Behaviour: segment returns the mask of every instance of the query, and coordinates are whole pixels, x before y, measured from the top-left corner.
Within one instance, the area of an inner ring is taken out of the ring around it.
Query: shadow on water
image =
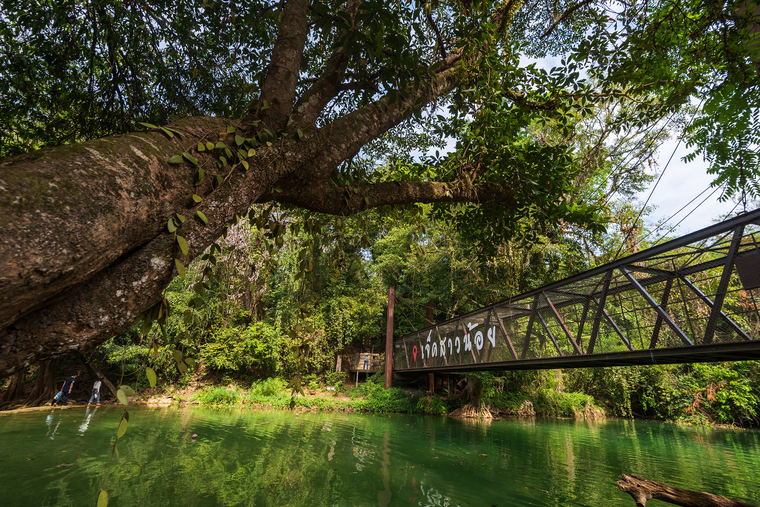
[[[760,480],[760,432],[696,428],[642,421],[614,420],[598,422],[532,419],[469,421],[418,416],[327,413],[201,409],[188,407],[132,408],[128,433],[118,442],[119,458],[115,460],[106,484],[111,506],[400,506],[545,506],[632,506],[630,497],[616,489],[615,480],[622,473],[634,473],[677,486],[760,502],[756,485]],[[0,416],[0,498],[9,506],[95,505],[122,411],[111,407],[60,410]]]

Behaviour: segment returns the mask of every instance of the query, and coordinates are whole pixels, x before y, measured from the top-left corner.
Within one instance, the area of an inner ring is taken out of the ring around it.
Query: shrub
[[[266,379],[254,381],[249,391],[251,397],[267,397],[283,395],[287,387],[287,383],[278,377],[272,377]]]
[[[198,391],[193,395],[192,399],[202,405],[213,406],[217,406],[221,405],[226,406],[230,406],[239,404],[245,402],[245,397],[242,392],[237,389],[227,389],[223,387],[215,387]]]

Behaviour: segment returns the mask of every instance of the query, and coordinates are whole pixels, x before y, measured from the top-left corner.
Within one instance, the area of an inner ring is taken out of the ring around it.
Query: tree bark
[[[24,394],[24,388],[25,370],[18,370],[11,378],[8,385],[4,391],[0,400],[0,407],[4,406],[14,400],[21,398]]]
[[[40,363],[34,386],[31,392],[27,397],[24,403],[25,406],[38,406],[53,399],[57,389],[55,379],[57,361],[54,359]]]
[[[622,474],[617,484],[620,490],[631,495],[638,507],[644,507],[647,501],[652,499],[659,500],[684,507],[754,507],[737,499],[730,499],[708,493],[691,491],[677,488],[653,481],[631,474]]]

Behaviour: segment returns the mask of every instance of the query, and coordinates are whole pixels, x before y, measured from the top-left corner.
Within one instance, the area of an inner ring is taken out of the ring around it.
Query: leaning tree
[[[754,176],[756,138],[746,136],[756,120],[757,77],[746,38],[753,33],[753,13],[746,3],[717,4],[695,0],[627,4],[581,1],[465,1],[299,0],[265,1],[154,0],[33,2],[22,5],[5,0],[0,25],[0,279],[0,375],[8,375],[36,361],[87,348],[129,328],[142,314],[163,312],[162,290],[188,263],[208,249],[230,224],[248,216],[252,204],[272,201],[334,215],[354,215],[370,208],[418,203],[470,203],[460,222],[479,235],[494,239],[515,233],[522,218],[533,224],[575,223],[597,228],[602,220],[592,204],[566,198],[583,169],[569,144],[543,142],[529,132],[546,122],[561,133],[594,108],[597,99],[628,99],[638,125],[661,121],[695,96],[708,97],[709,112],[721,121],[696,121],[688,126],[737,189]],[[454,139],[457,147],[450,155],[421,158],[414,153]],[[746,155],[740,167],[725,162],[724,152],[732,142]],[[564,55],[552,71],[536,64],[536,59]],[[710,132],[728,124],[721,145]],[[730,111],[747,113],[736,121]]]

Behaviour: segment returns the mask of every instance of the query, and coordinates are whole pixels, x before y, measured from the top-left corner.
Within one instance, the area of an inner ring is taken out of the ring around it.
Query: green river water
[[[676,486],[735,497],[760,506],[760,430],[732,431],[678,426],[654,422],[615,420],[593,423],[583,421],[534,419],[473,422],[424,416],[305,413],[298,416],[288,411],[217,410],[189,407],[131,408],[128,432],[118,443],[119,455],[107,469],[122,410],[106,406],[95,411],[82,408],[0,415],[0,506],[94,506],[103,480],[112,506],[548,506],[634,506],[632,498],[616,489],[615,480],[622,473],[633,473]]]

